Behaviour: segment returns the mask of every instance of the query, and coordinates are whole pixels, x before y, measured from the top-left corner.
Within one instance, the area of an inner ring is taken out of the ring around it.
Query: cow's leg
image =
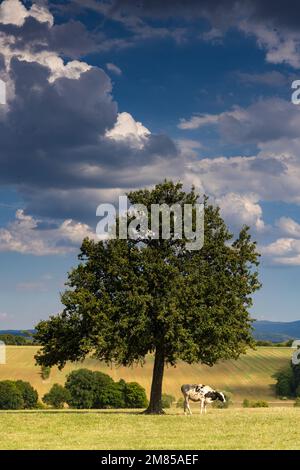
[[[190,410],[189,400],[187,396],[186,401],[186,406],[190,416],[191,414],[192,416],[191,408]]]
[[[205,399],[204,401],[204,409],[205,415],[207,412],[207,404]]]
[[[184,396],[184,405],[183,403],[184,409],[184,413],[186,416],[187,412],[187,398],[188,397]]]
[[[200,414],[204,413],[203,412],[204,402],[205,401],[201,399],[200,404]]]

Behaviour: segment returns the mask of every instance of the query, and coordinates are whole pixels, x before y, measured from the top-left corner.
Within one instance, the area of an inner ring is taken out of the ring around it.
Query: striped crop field
[[[276,400],[274,392],[274,373],[288,365],[292,352],[291,348],[268,347],[260,347],[255,350],[249,350],[246,355],[241,356],[238,360],[228,360],[211,367],[198,364],[190,365],[181,362],[175,367],[167,367],[165,372],[164,385],[164,392],[174,395],[177,400],[181,396],[180,385],[184,383],[198,383],[209,384],[215,388],[226,391],[230,391],[233,395],[233,401],[239,402],[246,398],[272,401]],[[38,391],[41,398],[54,383],[64,384],[66,376],[72,370],[84,367],[94,370],[99,370],[108,374],[115,380],[122,378],[128,381],[137,381],[144,387],[149,395],[153,362],[153,358],[149,355],[144,366],[134,366],[129,368],[109,366],[89,357],[82,363],[67,364],[61,372],[55,367],[51,370],[50,379],[42,380],[39,367],[35,365],[34,356],[38,349],[34,346],[7,346],[7,363],[0,366],[0,380],[11,379],[21,379],[30,382]]]

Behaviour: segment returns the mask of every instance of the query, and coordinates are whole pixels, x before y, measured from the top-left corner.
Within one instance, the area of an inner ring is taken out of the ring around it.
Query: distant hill
[[[254,330],[253,336],[257,340],[262,340],[276,342],[274,343],[286,341],[290,339],[300,339],[300,319],[299,321],[289,322],[258,321],[253,322]],[[0,330],[0,335],[5,334],[10,334],[20,336],[25,336],[24,330]],[[31,330],[25,330],[31,333],[35,332],[34,328]]]
[[[288,322],[257,321],[253,323],[254,329],[254,335],[255,339],[260,340],[265,340],[275,342],[281,342],[286,341],[290,339],[300,339],[300,321]]]

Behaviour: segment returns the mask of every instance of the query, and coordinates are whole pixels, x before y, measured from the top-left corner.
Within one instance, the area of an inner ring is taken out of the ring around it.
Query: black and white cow
[[[200,409],[202,415],[203,409],[206,414],[206,405],[214,401],[219,400],[225,404],[226,400],[224,394],[213,389],[210,386],[201,384],[185,384],[181,386],[181,390],[184,397],[184,414],[188,411],[190,415],[192,414],[190,408],[189,404],[189,400],[196,402],[200,402]]]

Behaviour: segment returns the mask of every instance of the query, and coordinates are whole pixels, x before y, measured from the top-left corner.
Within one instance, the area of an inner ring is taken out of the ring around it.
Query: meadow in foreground
[[[183,416],[181,411],[175,410],[164,416],[146,416],[136,412],[124,411],[74,411],[70,410],[62,411],[46,411],[0,412],[0,421],[1,449],[100,449],[104,450],[117,449],[272,449],[300,449],[300,409],[290,408],[269,408],[267,409],[232,409],[222,410],[210,409],[207,415],[200,416],[197,409],[192,417]]]

